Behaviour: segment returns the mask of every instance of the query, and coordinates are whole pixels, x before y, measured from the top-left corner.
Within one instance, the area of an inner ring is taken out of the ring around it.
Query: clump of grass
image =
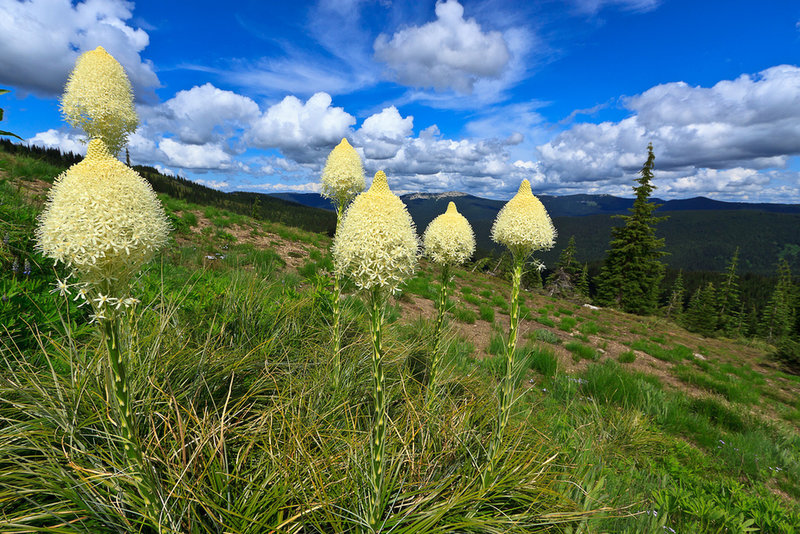
[[[599,360],[599,355],[595,349],[587,345],[574,341],[565,344],[565,348],[573,354],[573,358],[577,361],[584,359],[594,361]]]
[[[640,350],[660,360],[671,362],[680,362],[692,356],[692,350],[685,346],[678,344],[671,349],[667,349],[658,345],[651,341],[642,339],[638,339],[631,344],[631,348],[635,350]]]
[[[566,332],[571,332],[575,327],[577,322],[575,318],[570,316],[566,316],[561,318],[559,326],[559,329]]]
[[[479,313],[481,319],[490,323],[493,323],[495,318],[495,312],[493,307],[486,303],[480,304]]]
[[[547,377],[551,377],[555,376],[559,368],[559,364],[557,356],[549,349],[541,347],[526,347],[526,353],[525,358],[528,364],[528,367]]]
[[[619,363],[631,363],[636,360],[636,356],[633,351],[629,350],[630,351],[625,351],[619,354],[618,359]]]
[[[595,335],[599,332],[599,328],[595,322],[590,320],[590,321],[583,322],[579,328],[580,332],[585,335]]]
[[[533,319],[537,322],[545,326],[552,327],[550,328],[555,328],[555,322],[551,319],[547,317],[543,316],[540,316]]]
[[[464,301],[477,306],[480,306],[482,302],[481,298],[471,293],[466,293],[461,296]]]
[[[451,311],[455,319],[461,322],[468,324],[475,324],[477,317],[477,313],[474,311],[461,306],[455,306]]]
[[[495,356],[502,355],[507,343],[502,333],[498,332],[494,332],[490,338],[489,344],[487,348],[487,352]]]

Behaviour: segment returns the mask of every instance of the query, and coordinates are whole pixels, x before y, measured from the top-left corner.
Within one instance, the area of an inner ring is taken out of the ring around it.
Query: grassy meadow
[[[49,183],[63,168],[25,155],[0,152],[0,266],[0,532],[157,532],[224,533],[364,532],[372,403],[369,312],[350,285],[344,284],[341,382],[331,379],[331,239],[325,235],[219,207],[160,194],[174,229],[171,244],[136,277],[132,292],[142,303],[124,316],[122,342],[139,438],[161,501],[157,517],[148,519],[135,477],[127,466],[109,410],[104,341],[73,294],[61,296],[52,287],[67,271],[33,252],[33,229]],[[495,481],[484,491],[480,479],[497,409],[496,389],[504,371],[503,350],[508,329],[510,282],[469,266],[454,269],[446,323],[444,359],[434,408],[425,410],[425,375],[433,344],[439,271],[423,260],[417,273],[386,307],[383,339],[389,424],[383,532],[570,532],[574,533],[725,532],[791,533],[800,531],[800,377],[786,373],[769,358],[770,347],[747,339],[705,339],[659,317],[640,317],[546,296],[542,291],[522,291],[516,397]]]

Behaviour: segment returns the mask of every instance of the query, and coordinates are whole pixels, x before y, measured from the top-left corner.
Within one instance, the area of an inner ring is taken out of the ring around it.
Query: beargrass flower
[[[370,188],[355,199],[346,212],[333,244],[333,254],[337,271],[350,277],[360,290],[379,289],[394,293],[404,281],[413,274],[417,261],[418,241],[414,223],[401,199],[390,191],[384,171],[378,171]]]
[[[464,262],[471,257],[475,249],[475,242],[474,233],[471,226],[465,217],[458,212],[454,203],[450,202],[445,213],[438,216],[432,221],[424,232],[423,239],[425,254],[435,263],[441,265],[441,282],[437,307],[437,317],[434,338],[434,346],[428,371],[426,394],[426,406],[428,410],[432,408],[437,379],[439,373],[442,331],[450,278],[450,267]]]
[[[492,239],[510,249],[513,257],[512,283],[509,332],[505,353],[505,362],[506,372],[498,392],[498,421],[489,445],[487,466],[482,473],[482,486],[485,490],[493,480],[501,448],[504,431],[508,423],[511,409],[514,400],[515,380],[514,372],[515,364],[514,359],[518,333],[520,298],[519,297],[523,266],[528,256],[535,250],[552,248],[555,240],[556,231],[541,201],[533,195],[528,180],[523,180],[516,195],[500,210],[492,228]]]
[[[343,219],[344,210],[349,202],[364,189],[365,185],[363,166],[359,155],[344,137],[339,144],[333,149],[329,155],[322,174],[321,194],[332,200],[336,207],[337,219],[337,233]],[[334,275],[334,288],[331,296],[332,300],[333,330],[332,334],[333,348],[333,371],[334,383],[338,387],[341,377],[341,273],[337,271]]]
[[[499,212],[492,228],[491,235],[493,240],[508,247],[514,256],[525,258],[535,250],[550,249],[555,243],[556,231],[548,214],[540,200],[533,195],[529,181],[525,179],[520,185],[518,192]]]
[[[138,119],[134,109],[131,85],[121,65],[100,46],[94,50],[86,52],[79,57],[66,85],[64,94],[61,101],[61,110],[66,121],[74,127],[84,130],[90,139],[102,139],[112,153],[117,154],[126,143],[128,135],[136,130]]]
[[[321,195],[334,201],[337,205],[342,207],[365,188],[364,172],[360,156],[344,137],[339,144],[335,147],[329,155],[322,174]]]
[[[438,216],[432,221],[424,232],[423,239],[425,253],[434,263],[454,265],[462,264],[472,256],[475,250],[475,239],[473,229],[465,217],[458,212],[454,203],[450,202],[445,213]]]
[[[90,140],[86,158],[57,177],[51,189],[36,232],[37,246],[44,254],[71,267],[81,279],[106,292],[113,288],[120,288],[155,252],[167,242],[170,227],[161,204],[149,183],[137,173],[113,157],[100,139]]]

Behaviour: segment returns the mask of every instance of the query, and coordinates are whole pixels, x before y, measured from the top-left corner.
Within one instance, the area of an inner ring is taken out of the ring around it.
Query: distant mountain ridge
[[[665,238],[667,255],[664,260],[671,268],[698,271],[722,271],[736,248],[740,247],[740,271],[767,275],[773,274],[778,257],[786,257],[795,272],[800,272],[800,204],[726,202],[700,197],[667,201],[652,199],[661,205],[657,214],[670,217],[657,226],[657,236]],[[609,244],[611,227],[622,223],[612,215],[627,214],[635,199],[603,195],[578,194],[563,196],[539,195],[559,232],[555,249],[537,254],[548,266],[554,264],[570,236],[575,235],[579,261],[592,263],[603,260]],[[478,256],[502,249],[491,241],[490,233],[494,218],[506,201],[481,198],[458,191],[440,194],[414,193],[401,196],[421,234],[432,219],[445,211],[448,202],[453,201],[475,230]],[[305,193],[281,193],[273,195],[281,199],[328,210],[334,209],[331,202],[317,194]]]
[[[635,199],[602,194],[575,194],[562,196],[546,195],[537,195],[552,217],[573,216],[627,214]],[[664,200],[656,198],[651,200],[662,205],[658,211],[689,211],[706,210],[710,211],[725,210],[746,210],[776,213],[800,213],[800,204],[760,203],[735,202],[721,201],[700,196],[686,199]],[[401,195],[402,200],[408,205],[412,200],[420,207],[429,202],[435,204],[442,200],[455,202],[461,211],[460,204],[480,206],[498,211],[507,201],[488,199],[456,191],[440,193],[424,193],[420,192]],[[334,211],[331,201],[316,193],[273,193],[268,195],[308,206]]]

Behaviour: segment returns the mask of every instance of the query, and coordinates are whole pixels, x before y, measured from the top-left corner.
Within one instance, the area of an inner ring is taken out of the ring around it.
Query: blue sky
[[[316,191],[327,153],[345,136],[360,151],[369,176],[383,168],[394,191],[462,191],[493,198],[509,198],[524,177],[542,194],[605,193],[627,196],[651,141],[656,152],[656,195],[667,199],[702,195],[724,200],[800,202],[800,1],[548,0],[533,2],[449,0],[445,2],[330,0],[314,2],[150,2],[38,0],[0,0],[0,86],[13,89],[0,103],[7,110],[3,127],[33,143],[82,152],[81,136],[61,121],[57,100],[78,54],[102,45],[123,64],[133,84],[141,123],[129,144],[132,162],[153,166],[228,191]]]

